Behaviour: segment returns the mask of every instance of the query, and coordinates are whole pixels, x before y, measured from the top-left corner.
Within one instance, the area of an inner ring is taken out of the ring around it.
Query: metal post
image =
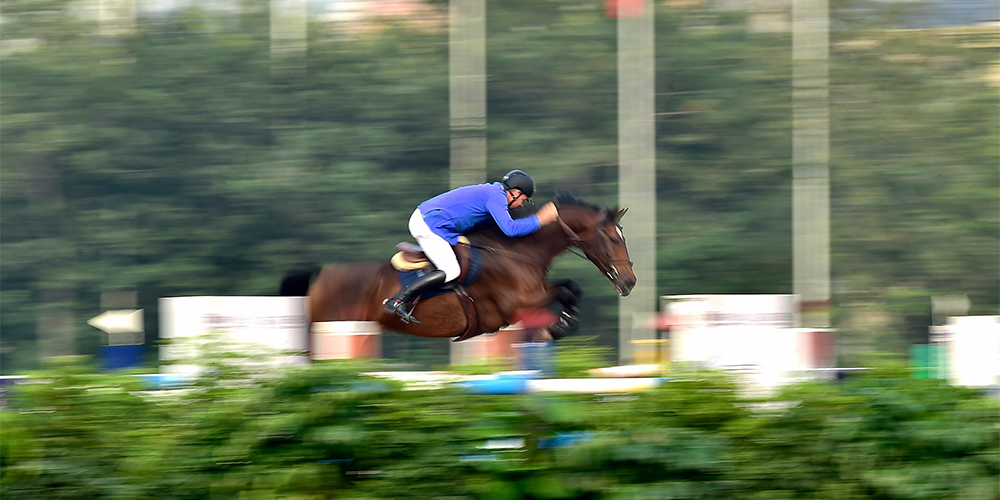
[[[450,184],[451,188],[484,182],[486,178],[486,48],[485,43],[486,0],[449,0],[449,94],[451,134],[450,163]],[[469,361],[474,354],[477,344],[468,341],[459,343],[449,343],[451,364],[460,364]]]
[[[451,188],[486,181],[486,62],[485,29],[486,9],[485,0],[451,0],[449,7],[449,73],[451,134],[450,181]]]
[[[619,299],[619,360],[624,363],[631,362],[635,356],[633,341],[655,338],[656,331],[651,324],[656,310],[656,187],[655,98],[654,1],[646,0],[640,13],[631,8],[627,13],[623,7],[625,2],[618,1],[618,109],[619,131],[619,201],[630,208],[623,224],[638,281],[630,296]]]
[[[76,299],[74,291],[66,289],[49,289],[42,291],[36,327],[36,335],[39,352],[39,357],[42,361],[55,357],[76,354],[76,319],[72,307]],[[47,276],[43,283],[56,281]]]
[[[830,230],[829,171],[829,80],[828,73],[829,17],[827,0],[792,0],[793,112],[793,287],[801,302],[801,326],[816,327],[830,327]]]
[[[270,50],[273,72],[286,73],[304,73],[307,42],[307,7],[306,0],[270,0]]]
[[[136,0],[98,0],[98,12],[101,36],[107,37],[126,36],[133,34],[135,30],[136,20]]]

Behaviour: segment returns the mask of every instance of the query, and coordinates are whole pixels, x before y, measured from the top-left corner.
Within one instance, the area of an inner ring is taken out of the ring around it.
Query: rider
[[[459,277],[461,269],[452,246],[458,243],[459,237],[481,222],[492,219],[507,236],[513,237],[531,234],[544,226],[557,220],[558,212],[553,202],[546,203],[533,215],[519,219],[513,219],[508,211],[520,207],[534,194],[535,182],[529,175],[520,170],[512,170],[505,175],[499,183],[487,183],[460,187],[439,195],[420,204],[409,219],[409,231],[436,269],[424,274],[385,303],[385,311],[408,320],[412,318],[405,305],[424,291],[436,288]]]

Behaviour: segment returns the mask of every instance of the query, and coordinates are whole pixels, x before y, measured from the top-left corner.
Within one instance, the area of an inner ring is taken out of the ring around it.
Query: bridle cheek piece
[[[580,257],[592,261],[611,281],[616,281],[620,278],[620,273],[614,263],[617,262],[628,262],[629,266],[633,265],[630,259],[612,259],[609,248],[607,236],[603,226],[599,223],[597,228],[604,259],[595,259],[589,249],[590,245],[585,241],[559,216],[557,219],[563,229],[568,235],[575,246],[584,252],[584,256]]]

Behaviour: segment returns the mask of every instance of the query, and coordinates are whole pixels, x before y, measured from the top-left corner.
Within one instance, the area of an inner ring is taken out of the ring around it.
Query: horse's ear
[[[615,220],[620,221],[627,211],[629,209],[626,207],[618,209],[615,213]]]

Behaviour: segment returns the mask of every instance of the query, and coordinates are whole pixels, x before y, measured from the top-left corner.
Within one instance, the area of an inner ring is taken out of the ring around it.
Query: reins
[[[496,254],[502,254],[528,263],[543,265],[548,264],[537,259],[532,259],[518,253],[505,248],[499,248],[491,246],[472,244],[470,241],[469,246]],[[588,257],[575,250],[572,246],[580,247],[584,240],[572,229],[568,226],[561,216],[557,216],[557,220],[564,231],[570,238],[572,245],[566,248],[567,251],[585,260],[589,260]]]
[[[559,215],[557,219],[563,229],[569,236],[573,245],[583,251],[584,256],[573,250],[571,246],[565,250],[584,259],[592,262],[606,275],[611,279],[616,279],[619,273],[615,263],[626,261],[631,267],[632,261],[625,259],[612,259],[609,251],[603,227],[599,223],[597,228],[605,258],[607,264],[600,259],[595,259],[590,257],[584,245],[584,241]]]
[[[557,216],[557,220],[562,228],[570,238],[572,245],[565,250],[585,260],[589,260],[587,256],[578,252],[573,249],[573,245],[580,249],[583,240],[563,219],[561,215]]]
[[[569,236],[571,244],[564,250],[585,260],[589,260],[597,264],[600,270],[609,276],[617,275],[617,270],[614,265],[615,262],[623,261],[623,259],[611,259],[607,247],[603,234],[604,234],[603,228],[598,227],[598,230],[602,237],[603,249],[611,270],[604,268],[599,259],[591,259],[585,247],[585,241],[565,221],[560,214],[556,219],[563,231]],[[506,255],[522,261],[538,264],[545,264],[544,262],[540,262],[536,259],[530,259],[520,254],[504,248],[497,248],[490,246],[476,245],[470,243],[470,246],[493,253]]]
[[[491,246],[479,245],[471,243],[467,243],[470,247],[490,252],[496,254],[504,255],[521,261],[544,266],[545,263],[538,259],[529,258],[523,255],[504,248],[499,248]]]

